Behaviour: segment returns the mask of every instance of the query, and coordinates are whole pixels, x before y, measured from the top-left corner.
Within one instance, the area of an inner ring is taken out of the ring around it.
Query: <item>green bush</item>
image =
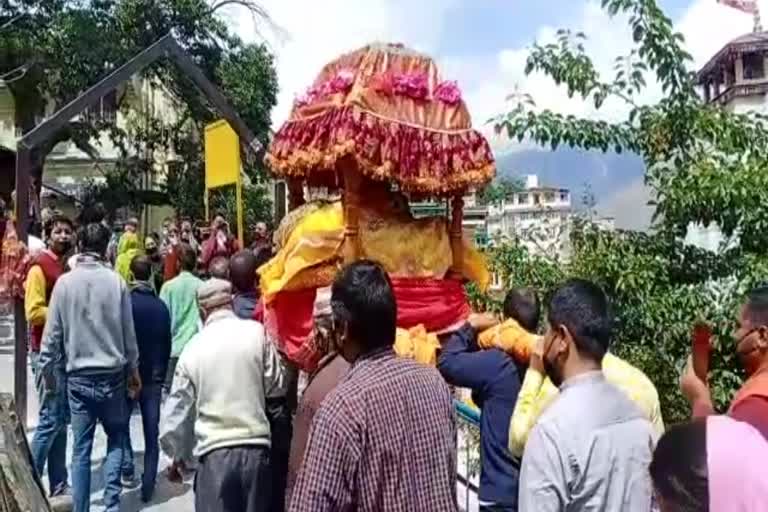
[[[575,221],[571,234],[571,254],[567,261],[531,254],[519,240],[508,240],[487,250],[490,267],[501,279],[504,289],[515,286],[533,286],[545,297],[560,283],[571,277],[582,277],[598,283],[611,297],[616,323],[612,351],[644,371],[657,387],[665,420],[668,424],[685,420],[690,414],[689,406],[679,392],[679,376],[690,352],[692,326],[698,320],[707,320],[713,327],[715,338],[711,377],[713,397],[718,407],[723,411],[744,377],[735,357],[732,336],[744,293],[768,274],[768,259],[742,253],[737,249],[718,254],[694,248],[660,234],[600,230],[587,222]],[[468,290],[474,306],[481,309],[498,309],[500,298],[479,293],[475,287]]]

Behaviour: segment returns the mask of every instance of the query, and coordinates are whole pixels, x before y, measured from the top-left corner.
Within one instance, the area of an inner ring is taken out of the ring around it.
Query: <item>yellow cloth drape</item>
[[[134,257],[143,253],[142,247],[137,234],[133,233],[124,233],[121,237],[118,246],[118,253],[115,266],[116,271],[128,284],[133,280],[133,276],[129,266]]]
[[[394,348],[397,355],[401,357],[413,359],[419,363],[432,366],[436,366],[437,362],[437,352],[440,347],[439,341],[437,337],[434,333],[427,333],[423,325],[419,325],[410,329],[397,328],[396,333],[396,338]]]
[[[530,432],[543,412],[557,398],[559,391],[550,380],[537,371],[528,368],[521,388],[510,423],[509,432],[509,450],[515,456],[522,456]],[[603,370],[606,380],[622,390],[641,410],[660,436],[664,431],[664,424],[657,391],[654,385],[643,372],[620,358],[609,353],[603,358]]]
[[[359,232],[362,256],[379,261],[393,277],[426,277],[443,278],[452,263],[452,254],[445,220],[440,218],[414,219],[407,213],[380,202],[370,201],[361,207]],[[271,302],[276,294],[283,290],[298,289],[297,283],[308,287],[329,285],[325,280],[332,279],[333,272],[318,272],[341,260],[341,253],[344,237],[344,215],[342,203],[338,201],[309,209],[302,219],[290,219],[294,226],[290,235],[280,237],[285,241],[275,257],[259,269],[261,290],[266,303]],[[465,242],[463,254],[464,275],[467,279],[477,282],[481,289],[485,289],[491,279],[483,255],[469,243]]]

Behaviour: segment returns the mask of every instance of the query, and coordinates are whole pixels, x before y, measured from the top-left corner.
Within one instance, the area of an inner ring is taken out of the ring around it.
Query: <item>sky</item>
[[[537,106],[571,114],[616,119],[626,112],[622,103],[609,101],[598,113],[590,103],[571,99],[546,77],[535,74],[525,77],[524,64],[531,44],[536,41],[544,43],[552,40],[557,29],[565,27],[588,35],[587,49],[599,71],[609,76],[616,56],[627,55],[632,47],[631,35],[624,18],[611,19],[600,7],[599,0],[377,0],[259,0],[272,18],[275,29],[255,22],[241,11],[234,10],[227,13],[238,33],[247,41],[266,41],[276,55],[280,92],[273,119],[276,128],[287,118],[293,99],[304,91],[324,64],[342,53],[375,41],[400,42],[432,55],[436,60],[443,78],[457,80],[477,127],[490,134],[487,120],[505,110],[505,97],[515,89],[532,95]],[[685,38],[697,68],[729,40],[752,30],[751,16],[719,4],[714,0],[660,0],[659,4]],[[661,94],[653,83],[639,99],[650,102]],[[515,145],[502,140],[493,140],[494,148],[499,151],[514,149]],[[759,1],[768,18],[768,0]]]
[[[256,22],[237,7],[227,13],[234,28],[246,42],[266,42],[275,54],[280,88],[277,105],[273,112],[273,129],[278,129],[288,116],[294,99],[305,91],[325,64],[341,54],[374,42],[399,42],[431,55],[436,60],[443,79],[457,80],[476,127],[488,137],[497,157],[523,149],[547,151],[526,141],[521,143],[494,135],[488,119],[509,110],[505,98],[514,91],[531,94],[537,108],[610,121],[625,118],[628,107],[619,100],[608,100],[598,112],[591,101],[570,98],[546,76],[524,73],[525,62],[532,44],[552,42],[559,27],[585,33],[589,38],[585,46],[597,69],[609,81],[612,77],[615,57],[629,54],[633,46],[626,17],[611,18],[600,8],[600,0],[257,0],[270,14],[274,28]],[[686,48],[693,57],[693,68],[698,69],[729,41],[753,30],[752,16],[722,5],[715,0],[656,0],[684,37]],[[602,214],[615,217],[617,226],[632,229],[647,229],[653,209],[647,205],[652,193],[644,183],[643,176],[625,176],[616,189],[597,199]],[[660,86],[649,79],[649,86],[635,99],[639,103],[651,103],[661,98]],[[758,0],[760,6],[768,26],[768,0]],[[602,172],[622,173],[624,169],[606,169]],[[570,168],[566,171],[579,176],[580,169]],[[605,167],[596,154],[597,165]],[[537,169],[521,169],[526,173]]]

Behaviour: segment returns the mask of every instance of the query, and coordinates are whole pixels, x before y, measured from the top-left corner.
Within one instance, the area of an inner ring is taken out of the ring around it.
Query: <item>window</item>
[[[104,95],[104,96],[95,101],[93,105],[84,110],[83,116],[94,122],[115,123],[118,109],[117,95],[115,90],[112,90]]]
[[[565,202],[569,201],[568,200],[568,193],[566,192],[561,192],[560,195],[560,201]]]
[[[526,193],[521,193],[517,195],[517,203],[520,204],[527,204],[528,202],[528,194]]]
[[[540,194],[536,193],[537,194],[533,194],[533,201],[535,205],[539,205],[541,203],[541,199]]]
[[[762,55],[758,53],[747,53],[742,55],[744,79],[749,80],[764,78],[765,74],[764,69],[764,59]]]
[[[553,203],[555,200],[555,196],[554,192],[547,192],[545,195],[545,202],[548,203]]]

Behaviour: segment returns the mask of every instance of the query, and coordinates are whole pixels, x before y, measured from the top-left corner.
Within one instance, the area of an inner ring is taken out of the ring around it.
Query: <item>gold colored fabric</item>
[[[403,74],[425,73],[432,88],[441,80],[436,64],[431,57],[397,45],[373,44],[341,56],[325,66],[313,84],[318,85],[331,79],[340,71],[350,69],[356,72],[355,81],[348,95],[334,94],[321,101],[302,107],[294,107],[289,118],[289,122],[308,119],[319,115],[331,109],[347,106],[353,106],[389,120],[395,120],[401,123],[437,131],[451,132],[471,129],[471,118],[464,101],[451,105],[436,101],[411,101],[407,98],[392,97],[377,92],[374,84],[375,76],[382,73]]]
[[[457,101],[447,102],[435,97],[441,79],[434,61],[430,57],[396,45],[371,45],[344,55],[325,66],[310,88],[322,91],[342,73],[351,75],[352,82],[348,89],[324,92],[307,102],[296,102],[288,119],[272,138],[265,160],[276,175],[302,178],[314,184],[339,182],[336,165],[342,158],[350,157],[354,159],[360,172],[372,179],[398,183],[402,190],[448,196],[489,182],[495,174],[495,162],[489,145],[482,133],[472,129],[471,118],[464,101],[458,96]],[[382,78],[420,77],[426,81],[425,95],[417,95],[381,88]]]
[[[401,357],[413,359],[419,363],[431,366],[436,366],[437,362],[437,352],[440,347],[439,341],[437,337],[434,333],[427,333],[423,325],[419,325],[410,329],[397,328],[396,333],[396,338],[394,348],[396,354]]]
[[[393,277],[421,277],[442,278],[452,263],[452,254],[445,219],[414,219],[400,206],[372,197],[367,197],[360,212],[360,235],[362,257],[378,260]],[[265,303],[270,303],[278,292],[330,285],[335,266],[342,258],[341,252],[344,238],[344,214],[341,201],[307,208],[303,217],[289,219],[294,228],[290,234],[282,236],[286,241],[275,257],[259,269],[261,288]],[[487,287],[490,277],[484,258],[470,243],[465,242],[463,256],[465,278],[476,282],[483,290]]]
[[[478,341],[480,348],[485,349],[498,348],[506,352],[520,363],[527,364],[536,342],[537,336],[528,332],[513,319],[507,319],[502,323],[479,334]]]

